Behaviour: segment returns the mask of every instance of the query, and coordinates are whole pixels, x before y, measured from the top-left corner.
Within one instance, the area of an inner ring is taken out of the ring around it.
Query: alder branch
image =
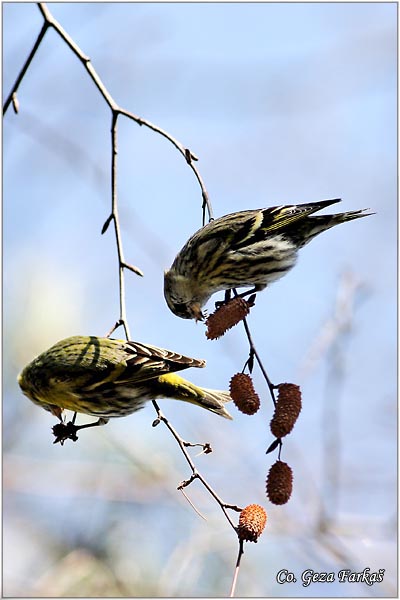
[[[203,180],[197,168],[193,163],[193,161],[197,161],[198,157],[189,149],[184,147],[182,143],[180,142],[169,133],[147,120],[137,116],[137,115],[120,107],[117,107],[118,112],[131,119],[140,125],[143,125],[164,137],[173,144],[184,157],[187,163],[193,171],[201,189],[203,204],[202,203],[203,217],[202,221],[205,225],[205,209],[207,209],[209,221],[213,220],[213,209]]]
[[[118,152],[117,127],[119,115],[123,115],[134,121],[141,126],[145,126],[169,140],[179,151],[193,171],[199,183],[202,192],[203,204],[203,221],[205,206],[208,211],[209,219],[213,219],[213,213],[204,182],[193,162],[198,160],[197,156],[166,131],[150,122],[119,106],[108,91],[93,66],[89,57],[85,54],[54,17],[45,3],[41,2],[37,4],[44,19],[44,24],[36,42],[13,86],[4,106],[4,113],[6,112],[11,101],[15,98],[20,85],[48,29],[53,28],[76,56],[80,60],[111,110],[112,114],[111,135],[112,140],[111,177],[111,185],[112,207],[111,213],[104,223],[101,233],[105,233],[112,221],[114,222],[119,268],[119,282],[120,318],[107,334],[109,336],[118,326],[123,326],[128,340],[131,339],[126,315],[124,269],[126,268],[142,276],[142,271],[138,268],[125,262],[123,250],[118,211],[117,178],[117,158]],[[235,527],[224,509],[229,508],[238,511],[242,510],[234,505],[225,504],[197,470],[185,447],[195,445],[184,441],[171,424],[161,412],[156,402],[152,402],[156,409],[159,420],[164,422],[177,441],[185,457],[192,469],[192,477],[199,479],[221,506],[233,528]],[[209,452],[209,444],[202,444],[204,451]],[[190,483],[189,480],[180,484],[183,488]]]
[[[91,62],[91,59],[85,54],[54,17],[45,3],[41,2],[37,4],[44,19],[44,24],[32,50],[21,70],[3,107],[3,115],[6,112],[10,104],[16,97],[17,92],[26,72],[42,41],[48,29],[51,28],[59,35],[81,62],[99,91],[110,108],[114,116],[119,114],[123,115],[137,123],[138,125],[147,127],[168,140],[182,155],[189,166],[192,170],[201,188],[202,197],[203,225],[205,224],[205,210],[207,209],[209,221],[213,219],[213,212],[211,203],[203,180],[199,172],[193,162],[199,159],[194,153],[165,130],[145,119],[136,115],[130,111],[119,106],[107,89]]]
[[[142,271],[137,267],[127,264],[124,257],[120,227],[118,209],[117,178],[117,156],[118,152],[117,137],[117,130],[118,112],[112,111],[111,137],[112,141],[111,148],[112,155],[111,160],[111,186],[112,206],[111,213],[104,224],[101,233],[104,234],[113,220],[114,224],[114,229],[116,238],[119,272],[119,289],[120,317],[114,327],[110,331],[107,337],[118,327],[122,325],[124,328],[127,340],[131,339],[126,313],[125,286],[124,269],[127,268],[134,272],[138,275],[143,276]]]
[[[210,453],[211,451],[209,444],[192,444],[194,443],[184,441],[169,421],[163,414],[159,407],[157,402],[153,399],[152,403],[157,413],[157,419],[153,422],[153,426],[157,426],[161,422],[163,422],[169,430],[177,442],[184,456],[192,471],[192,474],[190,478],[181,482],[177,489],[182,490],[189,485],[196,479],[198,479],[218,503],[225,515],[232,528],[236,531],[236,527],[227,512],[227,509],[233,510],[237,512],[241,512],[242,508],[232,504],[228,504],[224,502],[197,469],[185,447],[202,446],[206,453]]]
[[[246,317],[243,317],[243,323],[244,327],[249,344],[250,348],[250,355],[255,357],[265,380],[269,389],[275,407],[276,401],[274,393],[274,390],[276,387],[271,381],[268,375],[260,357],[256,349],[250,330]]]
[[[269,389],[275,407],[276,401],[274,391],[276,387],[271,381],[264,366],[255,346],[246,316],[241,316],[240,319],[243,323],[250,349],[249,356],[243,368],[243,372],[247,366],[251,374],[253,369],[254,357],[255,357],[265,380]],[[253,292],[253,290],[244,294],[238,294],[236,287],[231,289],[235,298],[242,298],[246,295]],[[221,304],[229,302],[231,294],[230,295],[231,290],[227,290],[225,294],[225,299]],[[249,300],[248,307],[254,306],[256,294],[253,294]]]
[[[37,39],[20,72],[17,77],[15,82],[11,89],[10,93],[5,102],[3,108],[3,114],[4,116],[11,102],[16,102],[17,92],[22,81],[42,41],[50,25],[47,21],[45,21],[39,34]]]
[[[184,156],[185,160],[192,170],[200,186],[202,195],[202,221],[205,225],[207,211],[209,220],[213,220],[213,211],[204,182],[194,162],[198,160],[197,156],[166,131],[150,122],[119,106],[108,91],[93,66],[89,57],[85,55],[79,47],[53,16],[44,2],[37,5],[43,17],[44,23],[38,37],[13,86],[3,108],[4,115],[12,102],[17,113],[18,102],[17,93],[20,85],[47,31],[51,28],[56,32],[78,58],[108,105],[112,113],[111,124],[111,213],[105,221],[101,233],[105,233],[113,221],[118,257],[119,279],[119,292],[120,314],[119,319],[109,332],[108,337],[119,325],[124,327],[126,338],[130,340],[130,333],[126,313],[124,269],[128,269],[140,276],[144,275],[139,268],[126,262],[124,256],[118,210],[117,172],[118,138],[118,117],[122,115],[132,120],[141,126],[147,127],[165,138]],[[190,478],[182,482],[177,488],[182,491],[197,478],[219,505],[229,523],[237,535],[237,528],[228,514],[228,510],[239,512],[243,509],[233,504],[228,504],[223,501],[204,477],[197,469],[186,448],[200,445],[205,453],[211,452],[210,444],[195,444],[184,441],[169,421],[162,413],[157,403],[152,401],[158,417],[153,423],[153,427],[163,422],[177,442],[192,472]],[[243,544],[239,539],[239,554],[231,596],[234,591],[240,562],[240,558],[243,553]]]
[[[236,588],[236,585],[238,577],[241,561],[242,556],[244,552],[243,545],[243,540],[239,540],[239,548],[237,560],[235,568],[234,575],[231,587],[230,594],[230,598],[234,597]]]

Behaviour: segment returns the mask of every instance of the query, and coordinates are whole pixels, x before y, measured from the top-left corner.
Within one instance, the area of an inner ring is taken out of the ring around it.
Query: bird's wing
[[[247,210],[226,215],[210,222],[195,233],[187,242],[176,257],[171,268],[181,274],[190,273],[192,278],[199,279],[206,278],[220,257],[226,251],[235,250],[236,246],[242,245],[251,236],[253,231],[257,229],[262,218],[262,210]]]
[[[76,337],[62,342],[56,346],[52,354],[52,362],[48,370],[52,370],[48,384],[52,386],[56,385],[59,390],[62,385],[67,389],[76,388],[87,391],[93,391],[111,385],[122,383],[139,383],[169,373],[182,370],[191,367],[205,367],[205,361],[192,358],[164,349],[131,341],[117,340],[109,338],[98,338],[94,336]]]
[[[331,199],[312,203],[293,205],[285,205],[268,208],[262,210],[262,220],[259,226],[261,235],[265,236],[272,232],[276,232],[304,219],[310,215],[326,207],[341,201],[341,199]]]
[[[186,369],[190,367],[205,367],[205,361],[185,356],[176,352],[137,342],[130,341],[124,343],[125,359],[125,368],[115,380],[116,383],[132,380],[136,382],[139,382],[157,377],[161,375]]]
[[[271,232],[276,232],[332,204],[339,203],[341,199],[331,199],[312,203],[293,205],[284,205],[260,209],[242,211],[226,215],[211,222],[194,234],[189,240],[176,259],[179,265],[174,265],[180,270],[181,265],[185,260],[190,261],[194,271],[202,256],[210,257],[214,253],[218,255],[225,251],[236,251],[247,245],[263,240]]]
[[[268,237],[270,233],[278,233],[298,222],[303,220],[312,214],[334,203],[340,202],[340,199],[331,199],[312,203],[293,205],[283,205],[261,209],[241,212],[223,217],[226,234],[226,239],[229,243],[229,252],[235,252],[247,246],[264,240]]]

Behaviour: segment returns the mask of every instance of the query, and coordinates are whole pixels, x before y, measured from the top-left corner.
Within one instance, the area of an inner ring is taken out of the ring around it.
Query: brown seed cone
[[[239,539],[243,541],[249,541],[256,542],[264,530],[267,519],[267,515],[266,512],[262,506],[255,504],[251,504],[244,508],[240,513],[238,531]]]
[[[234,403],[241,412],[248,415],[252,415],[256,413],[260,407],[260,399],[254,388],[252,380],[249,375],[242,373],[237,373],[230,379],[230,394]]]
[[[285,436],[291,432],[299,415],[302,406],[301,399],[301,394],[300,387],[294,384],[284,383],[278,386],[279,390],[278,397],[273,417],[270,423],[270,428],[272,433],[277,439]]]
[[[206,335],[207,339],[217,339],[225,334],[225,332],[234,326],[249,314],[251,304],[243,298],[237,297],[224,304],[208,317],[206,321],[207,328]]]
[[[273,504],[280,505],[287,503],[292,493],[293,479],[292,468],[286,463],[279,460],[272,465],[269,471],[266,482],[266,492],[269,499]]]

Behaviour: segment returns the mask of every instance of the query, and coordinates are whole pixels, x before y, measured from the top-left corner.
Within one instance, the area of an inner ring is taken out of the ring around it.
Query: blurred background
[[[253,376],[263,406],[253,418],[231,407],[232,423],[190,405],[161,399],[161,408],[185,440],[210,442],[214,453],[195,457],[196,466],[225,501],[236,505],[262,504],[268,512],[268,524],[258,543],[246,545],[237,587],[237,596],[393,597],[397,595],[396,308],[397,160],[397,7],[396,3],[51,3],[48,8],[91,61],[113,98],[123,107],[165,129],[199,157],[197,165],[207,187],[216,217],[237,210],[342,197],[341,211],[371,208],[376,215],[335,228],[317,238],[302,251],[294,271],[259,295],[248,321],[257,347],[272,382],[294,382],[302,387],[303,410],[292,434],[285,439],[281,457],[294,469],[294,490],[288,505],[272,506],[265,495],[265,478],[277,455],[264,453],[270,442],[271,399],[257,367]],[[163,425],[151,427],[156,414],[151,404],[131,417],[113,420],[105,427],[81,432],[78,443],[52,444],[54,417],[30,403],[19,391],[15,378],[25,364],[56,341],[74,334],[105,335],[119,317],[118,276],[115,238],[111,226],[103,237],[99,233],[110,212],[110,111],[82,65],[52,29],[47,34],[18,91],[19,115],[9,108],[3,123],[3,516],[3,594],[16,597],[225,596],[229,593],[237,552],[236,537],[217,504],[197,481],[185,490],[207,521],[200,518],[176,487],[191,474],[175,441]],[[121,117],[118,132],[118,194],[125,259],[144,270],[144,279],[126,271],[127,312],[132,338],[208,360],[207,369],[187,371],[187,378],[205,387],[226,388],[232,375],[242,370],[249,348],[241,325],[217,341],[206,341],[204,325],[178,319],[168,310],[163,297],[163,273],[188,237],[202,225],[201,192],[192,172],[176,149],[162,136]],[[42,17],[35,3],[3,3],[3,93],[5,99],[41,29]],[[301,572],[363,571],[385,569],[383,583],[318,583],[302,586]],[[298,582],[278,584],[275,577],[282,568],[294,573]]]

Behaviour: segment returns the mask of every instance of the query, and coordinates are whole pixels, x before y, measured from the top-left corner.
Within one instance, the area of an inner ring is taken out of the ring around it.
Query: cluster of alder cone
[[[282,383],[274,387],[278,390],[278,395],[273,416],[270,423],[270,429],[275,439],[266,452],[270,452],[281,445],[281,438],[289,434],[293,428],[301,410],[301,392],[299,386],[291,383]],[[255,299],[255,295],[246,300],[238,296],[226,302],[207,318],[206,324],[207,328],[206,335],[207,339],[218,339],[227,331],[245,318],[249,313]],[[286,463],[278,459],[271,467],[266,479],[266,494],[271,503],[278,505],[282,505],[288,502],[292,492],[293,476],[291,467]],[[249,415],[255,414],[260,407],[260,400],[249,374],[243,372],[233,375],[230,382],[230,392],[233,402],[242,413]],[[252,504],[243,509],[239,518],[238,534],[240,539],[256,542],[265,527],[267,516],[264,508],[256,504]]]

